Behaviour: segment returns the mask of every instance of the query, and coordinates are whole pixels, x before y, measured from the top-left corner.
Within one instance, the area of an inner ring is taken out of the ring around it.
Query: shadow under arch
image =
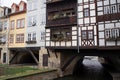
[[[18,62],[20,64],[37,64],[34,59],[29,53],[25,53],[25,54],[21,56]],[[39,54],[34,54],[37,59],[38,61],[39,59]]]

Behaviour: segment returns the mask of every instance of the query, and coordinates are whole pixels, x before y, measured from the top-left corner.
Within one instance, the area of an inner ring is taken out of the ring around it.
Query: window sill
[[[15,42],[18,43],[25,43],[23,42]]]
[[[29,26],[26,27],[36,27],[37,25],[34,26],[31,25]]]
[[[33,44],[37,43],[37,41],[26,41],[27,44]]]
[[[64,42],[68,41],[71,41],[71,39],[51,39],[51,41],[55,42],[59,42],[66,41]]]
[[[0,44],[5,44],[7,42],[0,42]]]
[[[18,29],[23,29],[25,27],[21,27],[19,28],[15,28]]]
[[[28,10],[28,12],[35,11],[38,9],[31,9],[33,10]]]

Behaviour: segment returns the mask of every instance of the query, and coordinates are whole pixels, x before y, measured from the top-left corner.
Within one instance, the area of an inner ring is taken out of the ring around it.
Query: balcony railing
[[[70,25],[77,24],[77,20],[76,16],[72,16],[70,17],[65,17],[57,18],[52,20],[48,20],[47,22],[47,26],[45,27],[57,26]]]
[[[7,42],[3,41],[0,41],[0,44],[5,44]]]

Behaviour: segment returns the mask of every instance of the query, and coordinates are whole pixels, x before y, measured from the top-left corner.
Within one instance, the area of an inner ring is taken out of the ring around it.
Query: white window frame
[[[6,30],[7,28],[7,21],[4,21],[4,27],[3,25],[4,28],[2,29]]]
[[[30,33],[28,33],[27,37],[28,35],[27,40],[30,41],[36,41],[36,33],[34,32]]]
[[[37,1],[32,1],[28,2],[28,11],[36,10],[37,8]]]
[[[84,8],[83,13],[84,17],[89,17],[90,16],[90,12],[89,8]]]
[[[105,38],[107,39],[109,39],[114,38],[112,39],[120,38],[120,29],[118,28],[114,28],[112,29],[106,29],[105,32]]]
[[[45,32],[41,32],[41,39],[39,40],[44,41],[45,41]]]

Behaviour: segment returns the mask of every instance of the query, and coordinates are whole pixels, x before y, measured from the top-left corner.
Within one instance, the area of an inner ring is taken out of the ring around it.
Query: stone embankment
[[[7,76],[7,78],[4,78],[0,79],[1,80],[52,80],[58,77],[58,73],[57,70],[48,70],[50,71],[40,72],[27,74],[25,75],[26,74],[22,75],[18,76],[20,75],[16,76],[18,75],[12,76]]]

